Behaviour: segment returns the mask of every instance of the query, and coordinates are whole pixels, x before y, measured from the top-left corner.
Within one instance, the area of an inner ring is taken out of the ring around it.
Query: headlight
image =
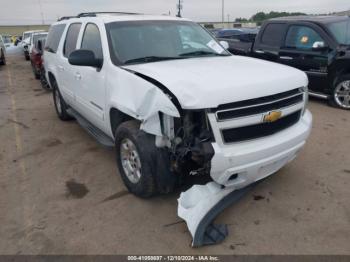
[[[306,111],[309,99],[308,87],[306,86],[307,87],[302,87],[301,89],[304,95],[304,106],[303,108],[302,115],[304,115]]]

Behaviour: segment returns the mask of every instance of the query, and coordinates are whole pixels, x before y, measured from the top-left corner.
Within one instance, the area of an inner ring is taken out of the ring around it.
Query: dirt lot
[[[23,56],[13,55],[8,59],[8,65],[0,69],[0,254],[203,254],[350,254],[350,153],[350,112],[330,108],[322,101],[311,101],[309,106],[314,116],[314,127],[311,138],[303,151],[295,161],[259,185],[239,203],[227,209],[217,220],[229,225],[230,236],[220,245],[196,249],[190,247],[191,238],[186,226],[176,215],[178,193],[142,201],[127,192],[118,174],[114,158],[114,152],[99,145],[74,121],[66,123],[59,121],[54,111],[51,93],[42,90],[38,81],[34,79],[29,63],[25,61]]]

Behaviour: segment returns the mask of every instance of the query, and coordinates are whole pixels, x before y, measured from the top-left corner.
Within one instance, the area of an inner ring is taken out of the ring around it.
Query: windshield
[[[31,35],[31,33],[25,33],[23,36],[23,40],[24,40],[30,37]]]
[[[47,36],[47,33],[42,33],[44,34],[34,34],[33,39],[33,43],[35,43],[39,40],[37,39],[44,38]]]
[[[106,25],[110,49],[111,57],[115,64],[127,64],[152,62],[165,60],[190,58],[197,57],[220,56],[226,56],[230,55],[213,37],[210,33],[197,24],[192,22],[176,21],[133,21],[131,22],[115,22]]]
[[[348,45],[350,45],[350,19],[344,21],[333,23],[331,23],[327,25],[329,29],[339,44]]]

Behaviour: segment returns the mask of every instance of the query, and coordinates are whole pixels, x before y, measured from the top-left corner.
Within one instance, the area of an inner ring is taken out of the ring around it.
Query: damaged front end
[[[206,110],[188,110],[182,112],[182,117],[174,119],[161,114],[162,124],[162,132],[167,139],[162,141],[164,147],[165,143],[170,149],[171,165],[172,171],[181,177],[199,177],[210,178],[211,161],[215,153],[214,149],[212,145],[215,141],[214,136],[211,129]],[[245,195],[252,187],[252,186],[236,191],[234,187],[227,188],[210,180],[211,181],[204,185],[197,184],[181,194],[178,200],[178,215],[186,221],[189,230],[193,238],[192,246],[197,247],[208,245],[216,244],[224,240],[228,234],[228,230],[226,225],[214,225],[213,222],[217,215]]]
[[[208,119],[205,110],[191,111],[182,111],[182,118],[171,119],[174,121],[170,125],[168,120],[163,121],[162,129],[169,139],[168,145],[170,150],[171,166],[174,172],[182,176],[193,176],[210,175],[210,164],[211,160],[214,155],[214,150],[212,146],[214,139]],[[170,134],[164,129],[173,130]]]

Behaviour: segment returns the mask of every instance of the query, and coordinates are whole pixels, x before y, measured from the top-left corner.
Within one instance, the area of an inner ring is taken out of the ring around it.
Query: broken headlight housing
[[[303,92],[304,96],[304,106],[302,111],[302,115],[304,115],[306,111],[309,100],[309,91],[307,86],[306,86],[299,89]]]

